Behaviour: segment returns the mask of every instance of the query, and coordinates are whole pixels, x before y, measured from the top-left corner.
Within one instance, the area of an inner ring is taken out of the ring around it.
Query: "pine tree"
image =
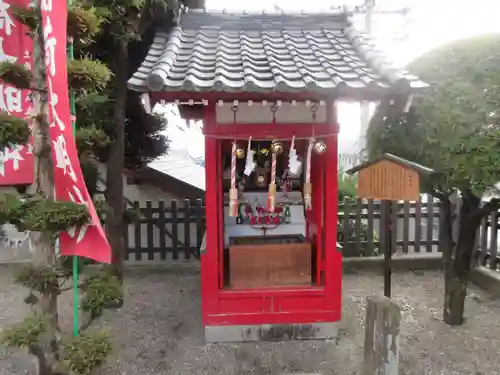
[[[132,169],[142,167],[157,157],[166,153],[169,145],[168,140],[160,132],[166,128],[167,123],[164,117],[146,112],[141,103],[140,94],[128,91],[126,84],[127,80],[139,67],[146,56],[158,27],[165,31],[174,26],[184,8],[203,8],[205,0],[138,0],[127,2],[116,0],[93,0],[92,4],[99,9],[107,9],[107,22],[94,39],[95,43],[84,47],[81,53],[105,62],[113,74],[112,81],[105,92],[91,97],[83,98],[77,107],[78,128],[83,132],[93,132],[97,129],[103,130],[106,136],[99,139],[99,143],[104,147],[98,155],[100,160],[107,162],[106,178],[107,184],[106,192],[108,208],[106,219],[106,229],[113,253],[113,273],[122,280],[123,274],[123,262],[125,247],[123,239],[123,226],[132,212],[124,212],[124,200],[122,176],[124,168]],[[94,111],[98,108],[100,121],[97,125]],[[88,173],[95,174],[92,168],[88,168]]]
[[[168,139],[160,133],[166,128],[167,124],[165,117],[147,113],[141,102],[140,93],[128,91],[125,112],[125,153],[124,164],[127,169],[141,168],[159,156],[165,154],[168,148]],[[82,98],[82,102],[77,105],[78,128],[95,127],[95,115],[91,110],[98,108],[100,119],[99,127],[104,130],[110,142],[116,135],[116,128],[113,118],[113,107],[114,99],[119,93],[113,89],[113,85],[108,85],[107,90],[98,96]],[[131,39],[127,46],[128,62],[127,77],[131,76],[139,67],[146,56],[155,34],[155,27],[149,27],[146,31],[140,31],[140,40]],[[91,56],[111,66],[114,65],[115,56],[110,49],[110,45],[113,45],[115,36],[104,31],[94,38],[94,43],[84,47],[79,53],[83,56]],[[99,158],[102,162],[106,162],[111,148],[106,146],[99,154]]]
[[[106,91],[101,95],[86,99],[88,103],[84,105],[79,105],[79,111],[84,112],[90,107],[94,109],[97,102],[106,109],[100,112],[101,122],[96,127],[94,122],[95,116],[91,113],[79,117],[82,122],[79,128],[103,129],[109,141],[108,147],[99,154],[100,160],[107,162],[106,177],[106,197],[108,208],[106,215],[106,231],[113,253],[112,273],[122,280],[125,244],[123,240],[123,226],[128,212],[124,212],[123,174],[124,168],[140,168],[167,151],[169,141],[160,133],[167,126],[165,117],[147,113],[143,107],[138,93],[128,91],[127,80],[143,61],[154,36],[155,27],[159,22],[166,26],[174,24],[175,14],[180,11],[181,3],[175,0],[139,0],[124,3],[120,1],[94,0],[93,5],[100,9],[104,8],[109,10],[106,23],[95,38],[95,43],[84,48],[81,52],[106,63],[112,72],[112,79]]]
[[[85,206],[55,200],[52,154],[47,113],[48,98],[45,82],[45,43],[41,21],[41,1],[37,0],[30,8],[22,8],[11,5],[11,13],[30,29],[35,44],[36,60],[31,71],[23,65],[10,62],[0,62],[0,79],[21,89],[31,89],[34,107],[31,132],[34,138],[35,180],[26,196],[6,196],[0,203],[0,221],[15,225],[19,231],[29,231],[34,249],[34,263],[23,268],[15,279],[30,290],[24,302],[31,305],[33,313],[18,324],[2,331],[1,342],[7,346],[23,348],[38,359],[38,375],[73,374],[88,374],[105,361],[111,350],[110,338],[102,332],[90,334],[85,331],[106,309],[119,306],[124,298],[118,279],[104,272],[82,279],[81,286],[82,293],[80,304],[84,318],[80,336],[72,337],[60,329],[57,299],[66,290],[63,286],[66,280],[72,276],[71,259],[66,257],[56,257],[55,244],[58,234],[89,222],[89,214]],[[68,63],[68,81],[70,88],[81,104],[86,98],[98,96],[109,80],[111,74],[105,64],[89,58],[81,58]],[[103,15],[94,8],[79,4],[68,9],[68,35],[72,37],[77,45],[90,44],[92,36],[98,33],[104,19]],[[92,164],[93,156],[109,143],[105,132],[96,125],[79,131],[77,141],[82,168]],[[13,144],[27,144],[30,134],[28,121],[13,117],[6,113],[0,113],[2,128],[0,135],[0,146],[7,147]],[[87,179],[90,192],[95,190],[95,184]],[[97,125],[99,117],[95,117]]]

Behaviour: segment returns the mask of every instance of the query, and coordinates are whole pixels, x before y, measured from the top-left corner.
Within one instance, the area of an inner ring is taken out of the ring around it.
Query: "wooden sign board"
[[[358,173],[358,181],[357,194],[359,198],[378,200],[387,203],[390,201],[420,201],[420,179],[422,175],[430,176],[435,172],[431,169],[388,153],[386,153],[376,159],[357,166],[347,171],[350,174]],[[393,247],[391,217],[392,205],[388,204],[384,210],[386,217],[386,223],[385,228],[381,228],[381,235],[385,236],[384,263],[384,295],[390,298],[391,292],[391,260]]]
[[[401,200],[406,201],[420,201],[420,179],[422,175],[429,177],[436,172],[432,169],[388,153],[385,153],[375,160],[367,162],[352,168],[346,172],[350,174],[358,173],[358,181],[357,194],[359,198],[378,200],[397,201]]]
[[[380,160],[359,171],[358,176],[358,181],[357,194],[359,198],[378,200],[391,200],[396,201],[400,200],[409,201],[420,201],[420,174],[415,170],[401,165],[389,160]]]

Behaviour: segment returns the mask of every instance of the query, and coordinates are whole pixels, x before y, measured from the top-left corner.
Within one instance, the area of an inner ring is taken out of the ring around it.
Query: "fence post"
[[[154,245],[154,233],[153,222],[156,222],[158,220],[155,216],[154,209],[153,211],[152,201],[146,201],[146,206],[145,215],[148,219],[146,225],[146,243],[148,260],[154,260],[154,255],[155,257],[154,250],[155,250]]]
[[[142,224],[141,225],[142,219],[142,214],[140,209],[140,205],[138,201],[134,201],[133,206],[135,211],[139,213],[139,218],[134,224],[134,250],[135,258],[134,260],[140,261],[142,258]]]
[[[490,221],[491,222],[490,229],[490,236],[489,257],[488,255],[489,265],[490,269],[496,270],[498,247],[497,241],[498,239],[498,220],[499,218],[498,211],[491,212]]]
[[[394,226],[392,213],[393,207],[393,202],[387,200],[383,200],[381,207],[381,214],[384,218],[383,225],[383,229],[384,241],[385,245],[383,246],[384,262],[384,295],[390,298],[391,294],[392,254],[394,249],[393,235],[395,235],[393,232],[393,226]]]
[[[415,245],[414,246],[414,252],[419,253],[421,252],[422,229],[422,203],[421,199],[415,202],[414,217],[415,215],[414,223],[415,227],[414,240]]]
[[[433,251],[433,246],[432,244],[433,238],[434,208],[434,198],[431,194],[427,194],[426,211],[426,252],[428,252],[429,253]]]
[[[484,216],[481,222],[481,225],[478,232],[478,237],[479,237],[477,242],[475,262],[474,262],[473,266],[484,265],[486,258],[487,247],[488,239],[488,230],[489,220],[488,216]]]
[[[382,296],[369,296],[367,299],[365,327],[364,356],[363,362],[362,375],[398,375],[399,365],[399,341],[401,314],[399,306],[390,299]]]
[[[190,248],[191,240],[190,219],[191,209],[190,202],[189,198],[184,200],[183,208],[184,216],[183,214],[184,222],[184,258],[186,259],[190,259],[191,253],[191,246]]]
[[[130,250],[129,231],[130,225],[128,220],[124,220],[122,223],[122,232],[124,247],[124,261],[128,261],[129,259],[130,254]],[[127,202],[124,202],[124,206],[123,211],[125,214],[128,211]]]
[[[162,261],[167,259],[166,236],[167,236],[165,225],[166,227],[166,210],[165,201],[161,200],[158,203],[158,208],[159,214],[158,219],[159,235],[160,257]]]
[[[371,199],[367,201],[367,246],[366,250],[368,256],[373,256],[375,247],[374,244],[374,234],[375,230],[374,225],[374,203]],[[379,236],[377,236],[377,241],[379,238]],[[378,252],[380,252],[380,249],[378,249]]]
[[[176,199],[171,201],[170,209],[171,213],[172,227],[171,231],[172,237],[171,236],[173,251],[173,260],[177,260],[179,256],[178,253],[179,249],[178,236],[178,207]]]
[[[196,257],[200,260],[201,250],[201,246],[205,239],[206,232],[205,231],[205,224],[204,220],[205,215],[203,206],[203,202],[200,198],[196,202],[195,210],[196,220],[196,249],[197,247]]]
[[[350,211],[352,204],[349,204],[349,200],[348,198],[344,198],[343,204],[342,209],[343,207],[343,222],[342,235],[343,239],[342,243],[343,249],[343,254],[346,254],[351,253],[351,248],[353,247],[349,244],[350,232]]]

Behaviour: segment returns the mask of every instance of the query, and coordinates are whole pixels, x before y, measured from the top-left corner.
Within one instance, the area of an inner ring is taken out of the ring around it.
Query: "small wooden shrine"
[[[129,81],[129,88],[144,93],[146,103],[174,103],[184,108],[201,109],[205,137],[206,193],[206,239],[202,247],[201,266],[203,321],[207,342],[336,337],[341,313],[342,283],[342,255],[336,244],[337,210],[337,137],[339,130],[336,107],[339,100],[374,101],[389,97],[410,97],[414,90],[427,86],[418,79],[392,67],[352,25],[349,13],[339,9],[320,13],[238,13],[190,11],[180,16],[178,25],[168,32],[159,30],[142,65]]]
[[[416,163],[407,160],[388,153],[385,153],[379,157],[350,169],[345,173],[352,174],[358,173],[357,194],[359,198],[378,200],[402,201],[420,201],[420,190],[421,185],[420,180],[421,175],[428,175],[434,172],[433,170]]]

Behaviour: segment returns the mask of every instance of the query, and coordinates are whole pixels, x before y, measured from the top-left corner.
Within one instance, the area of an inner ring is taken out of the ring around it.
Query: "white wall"
[[[161,189],[158,187],[143,183],[144,184],[127,184],[127,176],[125,173],[123,176],[124,196],[127,200],[132,201],[136,201],[140,202],[141,206],[145,206],[145,204],[148,200],[153,201],[164,200],[169,202],[173,199],[183,199],[183,197],[178,197],[167,191],[167,186],[165,190]],[[101,177],[105,182],[105,165],[100,164],[98,169]],[[100,188],[103,189],[102,185]]]
[[[26,259],[31,257],[31,253],[29,241],[26,233],[21,233],[17,231],[15,227],[9,224],[7,224],[2,226],[5,236],[0,239],[0,262],[6,262],[14,260],[19,260]],[[16,190],[12,187],[0,187],[0,194],[17,194]]]
[[[140,207],[145,208],[148,201],[151,201],[152,208],[158,208],[158,202],[163,200],[166,208],[168,212],[164,213],[166,218],[172,217],[170,208],[172,200],[177,200],[177,205],[178,209],[183,206],[185,197],[180,197],[151,185],[146,184],[136,185],[126,185],[125,183],[124,188],[126,198],[131,201],[136,201],[140,202]],[[165,225],[166,231],[172,233],[173,224],[169,223],[162,223],[152,224],[153,247],[160,251],[160,230],[159,225]],[[148,244],[148,223],[141,223],[140,228],[141,232],[139,245],[146,248]],[[135,224],[129,225],[128,238],[130,248],[136,248],[136,233]],[[185,224],[181,221],[177,226],[177,234],[178,242],[184,244],[185,228]],[[190,245],[195,247],[196,241],[196,223],[189,224],[190,236]],[[165,247],[172,247],[172,240],[167,232],[165,239]],[[159,253],[156,253],[154,259],[159,259]],[[179,218],[185,217],[180,213],[176,216]],[[142,259],[148,259],[143,253]],[[157,213],[153,217],[160,217]],[[131,259],[134,259],[134,255],[131,255]]]
[[[144,183],[136,185],[128,185],[126,180],[126,176],[124,176],[124,197],[131,201],[139,201],[142,207],[148,201],[154,201],[163,200],[169,202],[174,199],[181,200],[185,198],[177,196],[172,193],[154,186]]]
[[[165,215],[166,218],[171,217],[170,208],[172,200],[177,200],[179,209],[184,203],[185,196],[179,196],[155,186],[146,183],[138,184],[127,184],[127,175],[124,175],[124,197],[130,202],[138,201],[141,208],[145,208],[148,201],[151,201],[152,207],[157,209],[159,201],[163,200],[165,203],[165,208],[169,211]],[[138,245],[143,248],[148,247],[148,223],[140,223],[140,234],[139,241],[136,242],[136,224],[129,225],[128,236],[128,240],[129,248],[134,248]],[[153,246],[158,251],[154,255],[154,259],[159,259],[160,241],[160,227],[161,223],[152,224]],[[179,223],[177,227],[177,237],[180,242],[184,244],[184,223]],[[193,247],[196,243],[196,224],[192,223],[190,226],[190,242]],[[172,240],[167,233],[165,237],[165,247],[172,247]],[[172,233],[172,223],[165,224],[168,232]],[[104,176],[105,166],[101,164],[100,169],[101,175]],[[147,255],[142,254],[142,259],[147,261]],[[130,257],[131,261],[135,259],[133,253]],[[177,217],[183,217],[180,213]],[[158,213],[154,216],[158,217]]]

